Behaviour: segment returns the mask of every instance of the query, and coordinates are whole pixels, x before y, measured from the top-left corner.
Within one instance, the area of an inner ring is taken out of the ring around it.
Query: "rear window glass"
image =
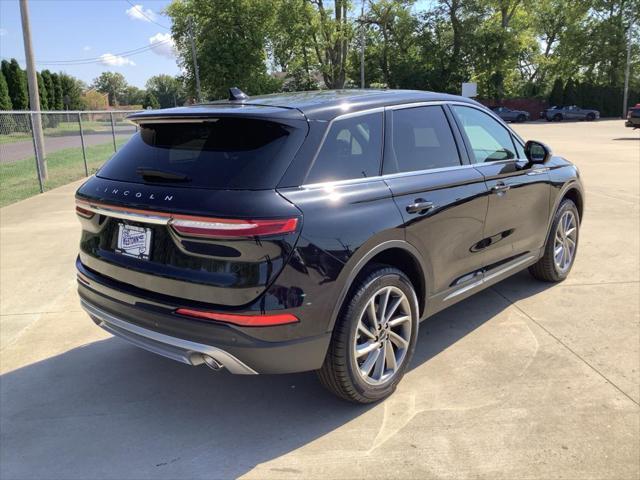
[[[138,133],[101,168],[97,175],[109,179],[140,183],[168,183],[185,187],[223,189],[259,189],[274,188],[284,172],[304,136],[294,128],[269,121],[245,118],[222,117],[209,119],[205,122],[142,124]]]
[[[382,141],[382,112],[361,115],[334,121],[313,164],[305,182],[307,184],[378,176],[380,172]]]

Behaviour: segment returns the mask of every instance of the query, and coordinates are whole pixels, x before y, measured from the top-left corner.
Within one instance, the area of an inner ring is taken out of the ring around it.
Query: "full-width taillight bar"
[[[200,319],[217,321],[242,326],[250,327],[273,326],[289,324],[298,322],[299,320],[296,316],[287,313],[279,314],[258,314],[254,315],[234,314],[189,309],[185,308],[179,308],[174,312],[177,314]]]
[[[298,223],[298,218],[272,219],[233,219],[205,217],[143,210],[86,201],[76,199],[76,213],[83,218],[92,218],[95,213],[115,218],[155,224],[171,226],[179,235],[209,238],[232,238],[260,236],[291,233],[296,230]]]

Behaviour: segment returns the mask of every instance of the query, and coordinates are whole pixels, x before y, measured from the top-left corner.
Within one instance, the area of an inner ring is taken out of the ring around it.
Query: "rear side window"
[[[453,135],[442,107],[438,106],[427,106],[402,109],[393,111],[392,148],[387,150],[385,157],[385,173],[417,171],[461,165],[459,155]]]
[[[382,143],[382,129],[383,119],[382,112],[360,115],[334,121],[329,130],[307,177],[305,181],[307,184],[378,176],[380,172],[380,167]]]
[[[474,163],[514,159],[516,156],[514,144],[509,131],[497,121],[489,115],[477,109],[465,106],[453,105],[452,107],[462,126],[472,150]]]
[[[168,183],[186,187],[220,189],[266,189],[275,187],[304,137],[294,128],[269,121],[236,117],[222,117],[194,123],[164,123],[142,124],[139,132],[108,161],[98,173],[99,177],[122,181],[142,183]]]

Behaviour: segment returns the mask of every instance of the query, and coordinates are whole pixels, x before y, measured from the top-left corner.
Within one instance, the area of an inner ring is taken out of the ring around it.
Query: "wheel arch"
[[[417,249],[409,243],[403,240],[389,240],[378,245],[370,250],[355,262],[348,275],[333,310],[329,325],[329,331],[333,330],[337,318],[350,291],[359,278],[367,271],[367,267],[376,264],[382,264],[397,268],[407,275],[413,285],[418,300],[419,318],[426,312],[427,291],[427,283],[426,268]]]

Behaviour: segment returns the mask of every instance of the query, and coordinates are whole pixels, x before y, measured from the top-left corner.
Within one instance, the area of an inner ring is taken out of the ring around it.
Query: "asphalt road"
[[[245,377],[185,366],[138,349],[96,328],[77,303],[74,267],[79,231],[72,200],[76,183],[0,209],[0,478],[106,478],[249,478],[254,479],[343,478],[630,479],[640,478],[640,134],[624,128],[620,120],[589,123],[514,125],[526,137],[544,141],[579,165],[588,194],[577,260],[569,279],[560,284],[539,283],[523,272],[443,312],[421,325],[416,355],[396,393],[384,402],[364,408],[339,401],[320,388],[313,374]]]
[[[10,163],[34,156],[34,150],[33,141],[31,139],[5,144],[0,144],[0,163]],[[81,147],[81,140],[79,134],[74,134],[66,136],[45,136],[45,149],[48,154],[65,149]],[[112,142],[112,131],[99,131],[101,132],[87,133],[83,136],[86,147]],[[136,130],[130,127],[116,127],[116,140],[125,139],[129,138]]]

